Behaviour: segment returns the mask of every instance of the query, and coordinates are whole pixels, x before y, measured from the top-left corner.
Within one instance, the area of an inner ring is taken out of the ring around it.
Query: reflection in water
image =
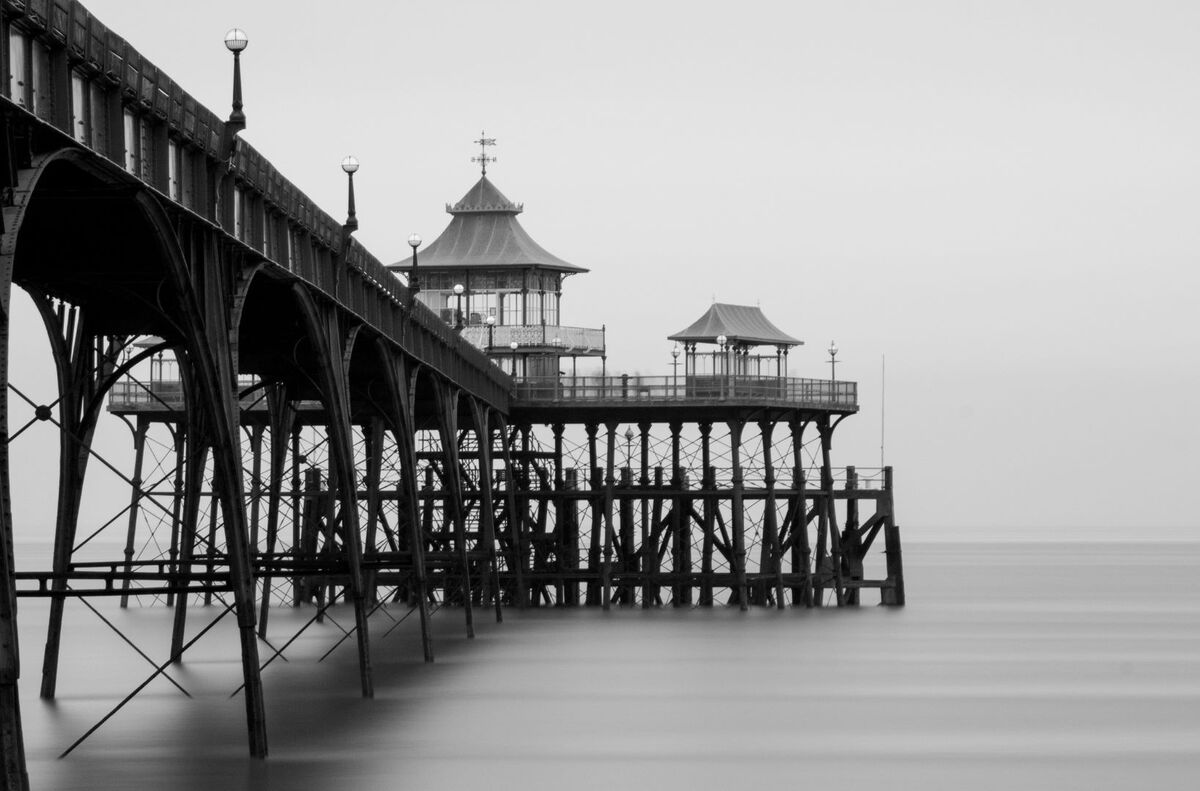
[[[679,789],[816,786],[957,789],[1183,787],[1200,769],[1200,546],[1155,547],[907,546],[909,607],[899,611],[867,606],[858,611],[553,610],[507,611],[502,625],[477,612],[479,637],[465,640],[461,611],[443,610],[435,617],[437,663],[422,664],[415,617],[382,640],[392,621],[380,613],[373,621],[377,698],[359,699],[354,640],[348,640],[323,664],[315,661],[343,634],[333,622],[313,627],[264,673],[272,755],[265,763],[247,759],[242,704],[228,695],[241,682],[231,618],[202,640],[172,675],[196,697],[189,701],[165,680],[156,681],[65,761],[55,757],[148,675],[151,668],[81,605],[69,603],[57,702],[37,700],[37,676],[47,607],[39,600],[22,600],[23,705],[31,778],[36,789],[452,789],[476,786],[501,789]],[[171,613],[163,607],[120,610],[105,600],[103,612],[155,659],[167,651]],[[311,613],[282,609],[272,613],[271,643],[281,645]],[[194,631],[220,610],[196,608],[191,620]],[[354,620],[344,609],[333,616],[346,629]]]

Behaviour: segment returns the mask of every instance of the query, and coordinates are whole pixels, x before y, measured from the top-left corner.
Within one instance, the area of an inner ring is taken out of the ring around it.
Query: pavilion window
[[[123,110],[124,150],[124,168],[129,172],[136,175],[139,171],[139,154],[140,134],[138,117],[127,108]]]
[[[542,295],[539,291],[526,294],[527,312],[526,324],[538,324],[543,323],[544,317],[542,310]]]
[[[474,293],[469,296],[466,320],[468,324],[477,325],[485,323],[488,316],[497,316],[496,295],[491,293],[478,294]]]
[[[27,96],[28,82],[28,42],[25,36],[15,28],[11,28],[9,35],[8,65],[9,79],[9,96],[13,102],[22,107],[28,107],[30,102]]]
[[[512,292],[504,295],[502,306],[503,306],[503,319],[502,323],[505,325],[520,325],[524,323],[523,316],[523,312],[522,295],[518,292]]]

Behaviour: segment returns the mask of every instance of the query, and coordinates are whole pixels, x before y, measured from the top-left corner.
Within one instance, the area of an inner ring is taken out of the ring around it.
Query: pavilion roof
[[[669,340],[691,343],[715,343],[718,336],[725,335],[728,343],[751,346],[760,345],[772,345],[786,347],[802,345],[802,341],[786,334],[777,328],[762,312],[759,307],[714,303],[702,316],[685,329],[668,337]]]
[[[452,220],[438,238],[418,253],[419,269],[450,268],[497,268],[534,266],[569,273],[582,273],[590,270],[569,263],[546,251],[526,232],[517,219],[524,205],[514,203],[505,197],[485,175],[454,205],[447,204],[446,211],[452,215]],[[411,257],[388,266],[392,269],[407,269],[413,261]]]

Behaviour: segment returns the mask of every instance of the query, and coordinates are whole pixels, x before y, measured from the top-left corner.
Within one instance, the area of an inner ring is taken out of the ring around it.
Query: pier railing
[[[582,356],[593,354],[602,354],[605,350],[605,329],[538,324],[540,325],[497,325],[492,327],[490,333],[487,325],[469,325],[463,328],[462,337],[477,347],[489,352],[508,354],[510,350],[510,343],[515,341],[519,347],[548,347],[560,349],[564,356],[575,354]]]
[[[514,394],[518,402],[526,404],[615,402],[620,403],[751,401],[791,406],[857,410],[857,383],[825,380],[732,374],[719,375],[662,376],[569,376],[520,378],[515,382]]]

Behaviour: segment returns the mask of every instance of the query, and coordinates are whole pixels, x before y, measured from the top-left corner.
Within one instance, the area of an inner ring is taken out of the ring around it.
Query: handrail
[[[569,376],[520,378],[514,382],[514,395],[518,403],[533,404],[559,403],[564,404],[605,403],[615,405],[633,405],[657,402],[680,402],[747,401],[850,410],[857,410],[857,383],[816,379],[758,376],[741,374],[719,375],[644,376]]]
[[[489,348],[499,353],[508,353],[511,343],[515,341],[520,347],[539,346],[559,349],[562,355],[604,354],[605,348],[605,330],[600,328],[589,328],[539,324],[535,325],[495,325],[489,329],[486,325],[467,325],[462,330],[462,336],[476,347],[483,349]]]

